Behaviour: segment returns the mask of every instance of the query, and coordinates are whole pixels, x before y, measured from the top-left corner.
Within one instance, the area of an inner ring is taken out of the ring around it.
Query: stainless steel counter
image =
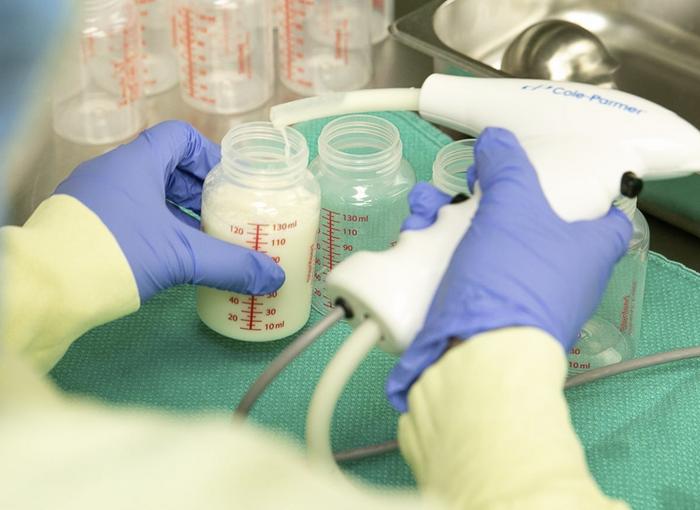
[[[83,146],[66,141],[53,134],[45,125],[42,132],[37,134],[38,139],[44,141],[37,144],[38,150],[33,161],[23,169],[12,190],[10,222],[20,225],[39,203],[48,196],[56,186],[80,162],[110,150],[114,146]],[[185,105],[180,98],[178,87],[148,100],[148,124],[151,125],[166,119],[181,119],[191,123],[211,139],[219,141],[232,125],[245,121],[266,119],[271,105],[298,97],[278,83],[274,97],[266,106],[243,115],[227,116],[204,114]],[[382,87],[420,86],[423,81],[433,70],[432,59],[389,38],[374,48],[375,75],[370,86]],[[659,220],[649,217],[651,229],[651,248],[696,269],[700,271],[700,239]],[[399,17],[423,5],[424,0],[396,0],[396,13]]]

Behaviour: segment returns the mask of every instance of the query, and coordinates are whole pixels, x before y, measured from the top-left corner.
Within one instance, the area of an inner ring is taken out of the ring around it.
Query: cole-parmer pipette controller
[[[280,126],[320,117],[352,112],[386,110],[416,110],[424,119],[475,136],[488,126],[507,128],[515,133],[534,166],[546,198],[555,212],[566,222],[602,217],[619,195],[635,196],[641,188],[641,179],[663,179],[687,175],[700,170],[700,132],[688,122],[660,105],[627,93],[583,84],[524,79],[459,77],[435,74],[428,78],[420,89],[367,90],[309,98],[273,107],[271,121]],[[352,312],[351,324],[355,327],[369,317],[379,325],[381,336],[378,345],[389,352],[399,353],[408,346],[422,326],[433,296],[456,246],[468,228],[478,205],[480,193],[477,189],[471,200],[442,208],[434,225],[423,230],[403,232],[396,246],[383,252],[357,252],[330,271],[327,280],[327,291],[331,299],[342,299]]]

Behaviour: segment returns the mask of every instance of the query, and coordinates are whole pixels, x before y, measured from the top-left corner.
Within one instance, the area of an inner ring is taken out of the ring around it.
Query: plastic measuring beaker
[[[176,0],[177,4],[175,27],[180,71],[180,89],[183,100],[194,108],[213,113],[230,114],[253,110],[268,101],[272,95],[274,84],[274,60],[272,6],[271,0]]]
[[[67,58],[54,78],[52,94],[54,131],[61,136],[77,143],[104,144],[123,140],[135,134],[143,127],[145,120],[143,101],[142,46],[138,13],[132,0],[83,0],[80,19],[67,44]]]
[[[171,0],[136,0],[140,18],[143,46],[144,68],[144,90],[147,95],[157,94],[171,88],[178,83],[178,71],[175,47],[174,15]]]
[[[388,28],[394,20],[394,0],[372,0],[372,7],[371,26],[372,40],[373,44],[380,42],[388,36]]]
[[[197,288],[197,308],[201,320],[214,331],[232,338],[250,341],[268,341],[288,336],[300,329],[308,320],[311,305],[313,261],[320,206],[320,187],[307,168],[308,150],[305,138],[293,128],[284,128],[286,134],[265,121],[241,124],[231,129],[222,140],[222,161],[208,174],[203,187],[201,219],[203,230],[214,237],[267,254],[280,264],[286,275],[285,283],[278,291],[262,296],[249,296],[203,287]]]
[[[325,293],[325,279],[329,271],[351,253],[361,250],[383,250],[395,244],[398,238],[401,224],[408,214],[407,194],[415,183],[415,175],[412,167],[402,156],[402,144],[397,128],[387,120],[371,115],[348,115],[329,122],[322,131],[318,143],[318,157],[312,162],[310,169],[316,176],[322,189],[322,205],[314,273],[314,308],[325,313],[332,307]]]
[[[464,139],[455,141],[446,145],[439,150],[434,161],[432,171],[432,184],[442,191],[451,195],[455,195],[459,193],[470,195],[467,182],[467,170],[474,161],[474,145],[477,140],[471,139]]]
[[[372,75],[371,32],[371,9],[370,0],[280,0],[279,47],[280,79],[287,88],[301,95],[311,95],[334,91],[346,91],[361,88],[368,83]]]
[[[601,303],[590,321],[585,325],[577,343],[569,353],[569,373],[573,374],[629,359],[634,356],[641,333],[641,327],[644,292],[649,245],[649,227],[643,215],[636,207],[636,199],[621,198],[615,204],[631,218],[633,225],[633,235],[626,254],[615,267]]]

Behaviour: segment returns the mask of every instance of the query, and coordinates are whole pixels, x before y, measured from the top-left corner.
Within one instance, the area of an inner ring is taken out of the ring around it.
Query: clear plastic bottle
[[[621,198],[615,204],[633,220],[633,235],[626,254],[615,267],[601,303],[591,320],[585,325],[577,343],[569,353],[569,373],[573,374],[633,358],[640,338],[646,273],[650,237],[648,225],[643,215],[636,207],[636,199]]]
[[[175,48],[175,41],[174,20],[171,0],[136,0],[140,18],[143,46],[144,68],[144,90],[146,95],[155,95],[170,89],[178,83],[178,69]]]
[[[287,88],[301,95],[314,95],[327,92],[352,90],[361,88],[368,83],[372,75],[371,12],[370,0],[281,0],[278,23],[280,79]]]
[[[325,294],[325,278],[329,271],[351,253],[361,250],[383,250],[395,244],[398,238],[401,224],[408,214],[407,194],[415,183],[414,170],[402,156],[402,145],[398,129],[387,120],[371,115],[348,115],[329,122],[322,131],[318,143],[319,156],[312,162],[310,168],[320,183],[322,192],[322,205],[314,273],[314,308],[324,313],[332,306]]]
[[[474,161],[474,139],[465,139],[452,142],[441,148],[437,154],[433,164],[432,179],[433,185],[444,192],[453,195],[460,193],[470,195],[466,177],[468,169]]]
[[[283,132],[266,122],[253,122],[239,125],[231,129],[222,140],[222,162],[212,170],[205,180],[202,199],[202,227],[205,232],[220,239],[268,254],[285,269],[286,281],[278,291],[264,296],[249,296],[203,287],[197,289],[197,308],[201,320],[212,329],[225,336],[245,341],[269,341],[285,337],[298,331],[308,320],[311,303],[313,262],[320,204],[320,188],[312,174],[307,170],[308,150],[304,136],[290,127]]]
[[[135,134],[144,126],[145,120],[143,96],[142,45],[138,13],[132,0],[83,0],[80,20],[75,30],[69,37],[67,54],[71,56],[62,63],[61,72],[55,75],[52,94],[54,131],[61,136],[76,143],[105,144],[124,140]]]
[[[615,204],[633,220],[633,236],[626,254],[615,267],[601,303],[595,314],[584,326],[579,334],[577,343],[569,352],[569,371],[571,375],[632,358],[640,337],[642,308],[649,243],[649,229],[642,213],[636,209],[636,200],[621,198]],[[434,162],[432,183],[447,194],[469,193],[466,181],[466,173],[473,160],[474,139],[453,142],[443,147],[438,153]]]
[[[372,17],[371,21],[372,43],[375,44],[384,40],[389,35],[388,28],[394,20],[394,0],[372,0]]]
[[[272,97],[274,86],[274,64],[272,0],[177,0],[175,27],[180,71],[180,89],[183,100],[194,108],[211,113],[232,114],[252,110],[262,105]]]

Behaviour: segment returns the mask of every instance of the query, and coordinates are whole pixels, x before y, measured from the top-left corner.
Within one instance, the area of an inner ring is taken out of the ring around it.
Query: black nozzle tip
[[[630,198],[634,198],[638,196],[641,192],[643,188],[643,181],[632,172],[628,171],[623,174],[621,181],[620,191],[623,196]]]
[[[465,201],[469,199],[470,197],[464,193],[458,193],[451,199],[450,204],[457,204]]]
[[[337,298],[334,304],[336,307],[340,307],[344,310],[345,314],[345,318],[349,320],[353,318],[354,317],[354,313],[351,308],[343,298]]]

